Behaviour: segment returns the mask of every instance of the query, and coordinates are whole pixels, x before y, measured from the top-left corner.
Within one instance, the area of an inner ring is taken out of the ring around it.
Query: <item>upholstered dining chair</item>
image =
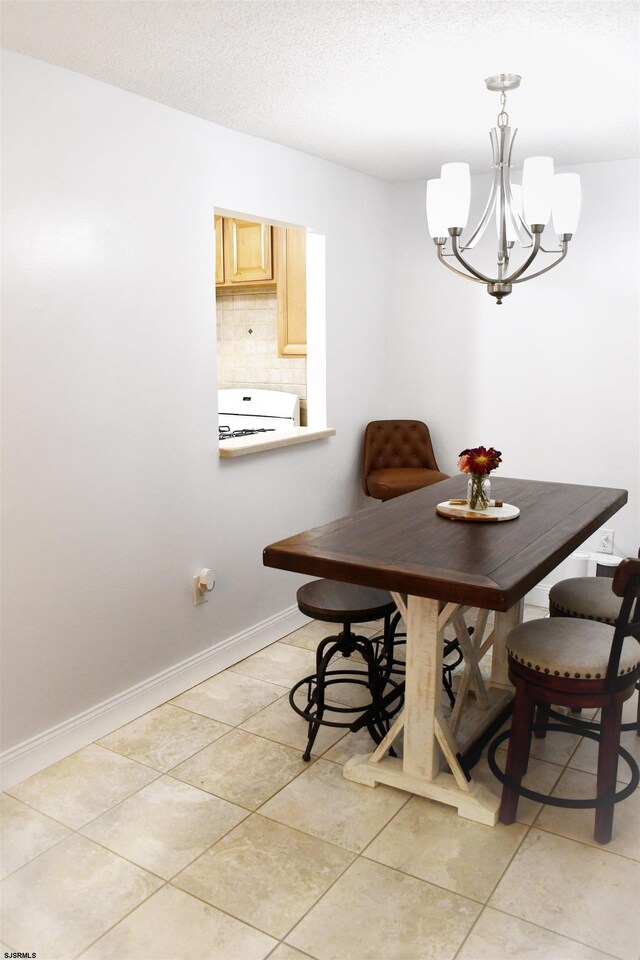
[[[503,784],[499,819],[504,823],[514,823],[520,794],[547,804],[569,807],[596,807],[594,839],[600,843],[608,843],[612,834],[614,804],[630,795],[639,783],[638,765],[630,754],[620,746],[622,704],[632,696],[640,669],[640,559],[624,559],[609,582],[614,596],[622,599],[614,627],[596,620],[559,616],[522,623],[509,632],[506,642],[510,679],[516,688],[511,729],[494,740],[489,752],[489,762],[493,772]],[[560,724],[547,724],[546,729],[571,730],[598,741],[597,796],[594,800],[562,798],[539,794],[522,787],[521,780],[526,772],[536,705],[548,707],[552,704],[573,708],[601,708],[600,724],[569,718],[552,710],[550,715],[560,720]],[[631,781],[616,794],[617,767],[620,754],[631,769]],[[495,748],[508,736],[509,744],[505,772],[501,773],[495,762]]]
[[[380,420],[370,422],[365,429],[361,479],[365,495],[385,501],[448,478],[447,474],[440,472],[435,457],[428,427],[425,423],[415,420]]]

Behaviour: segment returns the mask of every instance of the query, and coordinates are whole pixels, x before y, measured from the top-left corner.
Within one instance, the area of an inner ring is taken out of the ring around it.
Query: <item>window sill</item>
[[[238,457],[261,452],[322,439],[335,435],[335,428],[314,429],[306,427],[297,427],[287,431],[280,432],[266,440],[264,435],[257,434],[255,435],[219,441],[219,457],[224,458]]]

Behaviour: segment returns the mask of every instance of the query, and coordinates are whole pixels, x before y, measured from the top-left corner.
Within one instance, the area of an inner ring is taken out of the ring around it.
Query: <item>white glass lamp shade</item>
[[[552,211],[554,231],[559,235],[575,233],[577,227],[581,205],[581,185],[579,175],[572,173],[556,174],[553,183]]]
[[[445,217],[448,227],[465,228],[468,219],[470,203],[470,172],[468,163],[455,162],[442,165],[441,171],[441,179],[444,194],[443,199]]]
[[[523,170],[522,195],[525,221],[530,226],[534,224],[541,224],[546,225],[550,219],[551,211],[554,172],[553,159],[549,157],[534,157],[524,160]]]
[[[432,238],[444,238],[448,237],[448,231],[444,213],[444,209],[443,200],[444,196],[442,182],[440,179],[432,179],[427,182],[426,197],[426,209],[429,232]]]

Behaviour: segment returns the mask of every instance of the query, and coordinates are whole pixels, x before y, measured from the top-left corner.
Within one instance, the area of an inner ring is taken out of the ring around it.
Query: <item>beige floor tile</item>
[[[407,803],[364,851],[366,857],[481,902],[486,902],[525,835],[527,827],[522,824],[487,826],[459,817],[456,809],[415,796]]]
[[[550,731],[543,740],[532,736],[530,756],[564,766],[570,759],[580,743],[582,738],[576,734],[556,731]],[[504,742],[505,750],[508,746],[508,742]]]
[[[570,760],[568,765],[572,768],[585,772],[595,774],[597,769],[598,743],[592,739],[584,738]],[[635,759],[636,763],[640,763],[640,737],[633,731],[626,731],[621,734],[620,743]],[[619,757],[617,778],[624,783],[628,783],[630,779],[630,770],[625,761]]]
[[[206,852],[174,880],[175,885],[278,938],[282,938],[313,905],[354,859],[354,855],[333,845],[254,814]]]
[[[173,770],[172,776],[191,784],[248,809],[254,810],[305,769],[307,765],[302,759],[299,751],[241,730],[233,730],[222,738]]]
[[[533,791],[543,794],[550,794],[564,770],[560,765],[530,758],[527,772],[522,782],[524,786]],[[474,780],[484,785],[499,798],[501,795],[502,785],[489,769],[485,755],[471,771]],[[542,804],[521,796],[519,800],[517,814],[517,822],[531,824],[542,808]],[[497,751],[496,760],[500,768],[504,770],[506,755],[505,751]]]
[[[321,759],[317,761],[300,776],[281,791],[261,808],[260,813],[279,822],[355,852],[360,852],[408,799],[408,794],[384,785],[373,788],[345,780],[342,766]]]
[[[286,939],[289,944],[322,960],[423,960],[427,958],[446,960],[453,957],[481,909],[480,905],[450,892],[369,861],[358,859],[299,924]]]
[[[97,745],[92,744],[36,774],[7,792],[47,815],[74,829],[78,829],[156,778],[158,772]]]
[[[276,642],[230,668],[231,671],[282,686],[289,689],[300,679],[315,672],[315,656],[311,651],[280,642]]]
[[[382,634],[384,631],[384,619],[380,619],[375,621],[368,621],[364,623],[357,623],[353,625],[354,632],[370,633],[371,635]],[[404,631],[404,626],[403,621],[401,621],[397,632]]]
[[[262,933],[173,887],[167,885],[118,924],[82,955],[82,960],[171,960],[262,960],[272,951],[276,941]]]
[[[308,737],[308,723],[293,710],[287,696],[270,705],[241,725],[242,729],[289,746],[301,752],[306,748]],[[320,756],[345,734],[345,729],[326,726],[321,726],[313,746],[312,755]]]
[[[3,935],[14,948],[36,953],[38,957],[69,959],[83,950],[160,886],[161,880],[82,837],[74,835],[47,851],[2,882]]]
[[[310,954],[304,954],[285,943],[281,943],[271,955],[270,953],[268,960],[309,960]]]
[[[6,794],[1,794],[0,799],[0,878],[4,878],[33,859],[37,856],[69,835],[70,831],[62,825],[41,814]]]
[[[564,936],[575,939],[620,958],[637,958],[640,943],[637,906],[640,901],[639,864],[608,851],[543,832],[534,828],[526,838],[490,900],[489,905]]]
[[[336,763],[344,765],[345,762],[355,756],[371,754],[375,749],[376,745],[367,730],[363,729],[355,733],[348,732],[333,746],[323,754],[324,759],[330,760]],[[397,743],[393,747],[397,747]]]
[[[83,834],[129,860],[166,879],[172,877],[247,816],[247,810],[170,777],[162,777],[85,827]]]
[[[228,725],[169,704],[164,704],[98,741],[102,746],[164,772],[191,756],[220,737],[230,729]]]
[[[590,844],[613,853],[618,853],[640,861],[640,793],[636,790],[631,796],[616,805],[614,810],[613,833],[612,839],[604,848],[593,838],[595,809],[564,808],[548,805],[543,807],[536,822],[536,826],[547,831]],[[567,768],[553,791],[554,796],[584,799],[596,797],[596,775]],[[623,784],[618,782],[618,790],[623,789]]]
[[[502,957],[511,960],[609,960],[610,955],[601,952],[592,948],[491,908],[486,907],[457,956],[455,960],[497,960]]]
[[[226,670],[175,698],[171,703],[235,727],[288,692],[287,687],[283,687],[234,672],[230,670]]]
[[[318,621],[310,621],[302,627],[282,638],[281,642],[309,650],[315,651],[319,643],[328,636],[339,633],[341,629],[339,625]]]

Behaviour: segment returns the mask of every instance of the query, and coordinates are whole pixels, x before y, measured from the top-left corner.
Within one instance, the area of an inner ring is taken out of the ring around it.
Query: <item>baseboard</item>
[[[0,781],[4,790],[111,732],[272,643],[308,622],[296,607],[292,607],[175,665],[105,701],[6,751],[0,757]]]
[[[526,595],[524,600],[525,604],[535,605],[541,607],[548,608],[549,600],[549,592],[552,584],[541,583],[536,586]]]

